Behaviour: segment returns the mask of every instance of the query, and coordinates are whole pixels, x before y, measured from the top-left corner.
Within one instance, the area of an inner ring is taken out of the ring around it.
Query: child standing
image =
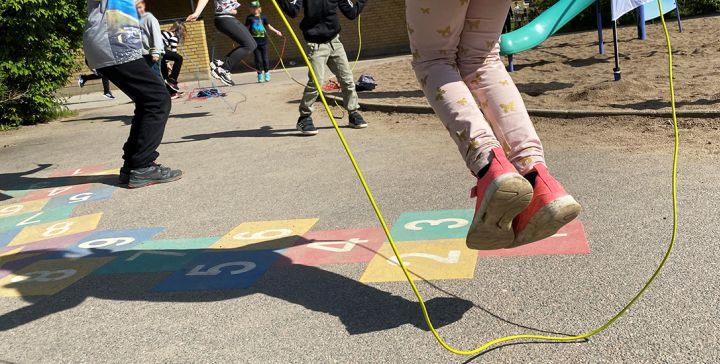
[[[262,9],[259,1],[252,1],[250,4],[250,10],[251,14],[247,16],[245,23],[258,47],[254,50],[255,66],[257,70],[259,83],[265,82],[269,82],[271,78],[269,67],[268,51],[267,46],[268,42],[267,37],[267,29],[269,29],[279,36],[282,36],[282,33],[270,25],[266,17],[262,13]]]
[[[182,177],[182,172],[154,163],[159,155],[157,149],[161,142],[171,107],[170,97],[162,82],[155,77],[142,58],[142,35],[137,11],[132,0],[88,0],[88,17],[83,36],[84,52],[89,66],[105,76],[134,101],[135,109],[127,141],[123,147],[124,164],[120,171],[119,182],[133,188],[174,181]]]
[[[143,32],[143,56],[150,67],[161,80],[163,79],[160,69],[160,62],[164,52],[164,46],[159,22],[152,13],[146,11],[145,0],[136,0],[136,8],[140,18],[140,25]]]
[[[472,195],[477,197],[475,214],[467,238],[467,246],[476,249],[493,249],[513,247],[549,237],[579,214],[580,206],[550,174],[546,166],[543,149],[521,97],[500,58],[499,37],[510,6],[511,0],[482,0],[444,1],[406,0],[406,13],[415,73],[429,102],[457,145],[469,169],[478,179]]]
[[[214,0],[215,6],[215,25],[218,30],[232,39],[232,40],[239,45],[228,53],[224,61],[218,60],[213,60],[210,65],[211,71],[211,75],[219,80],[230,87],[234,85],[230,74],[235,65],[239,62],[256,48],[256,43],[246,27],[235,17],[237,10],[241,5],[236,0]],[[195,12],[187,17],[186,21],[194,21],[198,19],[209,0],[199,0]]]
[[[184,59],[181,55],[177,53],[177,49],[178,45],[183,44],[187,36],[187,31],[185,26],[181,21],[176,21],[169,31],[161,31],[165,52],[162,58],[160,69],[164,80],[171,94],[171,98],[178,98],[180,90],[178,84],[178,78],[181,71]],[[170,72],[168,70],[168,62],[172,62],[172,68]]]
[[[341,28],[337,13],[338,9],[346,18],[353,20],[359,16],[365,6],[366,0],[357,0],[355,4],[350,0],[279,0],[279,5],[286,14],[292,18],[296,18],[302,8],[304,12],[304,16],[300,26],[309,49],[308,55],[310,62],[319,82],[323,82],[326,64],[339,80],[342,90],[344,105],[349,113],[349,125],[353,128],[366,128],[368,125],[358,111],[359,105],[351,68],[343,45],[339,38]],[[320,95],[310,75],[300,105],[300,115],[296,127],[303,135],[314,135],[318,134],[311,117],[313,106]]]

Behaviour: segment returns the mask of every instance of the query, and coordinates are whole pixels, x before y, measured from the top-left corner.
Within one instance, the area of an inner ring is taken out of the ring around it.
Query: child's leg
[[[345,108],[349,111],[355,111],[359,109],[359,103],[354,81],[351,67],[342,43],[338,36],[330,42],[332,53],[329,59],[328,66],[331,71],[336,75],[341,86]]]
[[[261,53],[262,52],[263,69],[266,73],[270,71],[270,64],[269,60],[267,42],[266,43],[262,45]]]
[[[491,123],[496,136],[502,144],[510,160],[521,174],[528,174],[536,163],[544,163],[544,155],[542,146],[530,119],[521,96],[501,60],[498,41],[510,4],[510,0],[472,0],[467,11],[464,28],[460,40],[458,56],[458,66],[463,79],[474,95],[488,121]]]
[[[235,42],[239,44],[236,48],[229,52],[222,67],[227,71],[231,71],[236,64],[256,49],[256,43],[249,31],[239,20],[231,16],[215,17],[215,25],[218,30],[229,37]]]
[[[111,94],[110,85],[109,87],[109,82],[108,78],[104,77],[101,77],[103,88],[104,95],[105,94]]]
[[[256,69],[258,74],[262,73],[263,72],[262,53],[262,48],[259,44],[258,46],[253,52],[254,56],[255,66]]]
[[[308,58],[311,64],[313,70],[321,86],[324,80],[325,68],[332,51],[331,46],[327,43],[322,44],[312,43],[308,43]],[[300,115],[303,116],[307,116],[311,115],[314,109],[314,105],[319,95],[318,89],[317,89],[309,72],[308,77],[309,79],[304,90],[303,96],[299,107]]]
[[[472,94],[462,79],[457,67],[456,60],[460,51],[458,47],[465,22],[465,16],[469,1],[432,1],[406,0],[406,15],[413,58],[413,67],[417,77],[430,104],[451,135],[471,172],[476,174],[487,165],[491,157],[491,149],[501,146],[480,110]]]

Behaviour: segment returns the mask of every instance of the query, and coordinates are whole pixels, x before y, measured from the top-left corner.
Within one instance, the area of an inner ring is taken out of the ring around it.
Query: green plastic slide
[[[500,45],[502,55],[510,55],[531,49],[539,45],[544,41],[555,33],[563,26],[588,7],[594,4],[596,0],[560,0],[529,23],[521,28],[508,33],[502,34]]]

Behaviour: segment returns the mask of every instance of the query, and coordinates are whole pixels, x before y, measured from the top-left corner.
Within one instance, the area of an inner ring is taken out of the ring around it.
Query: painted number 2
[[[448,257],[443,257],[431,254],[423,253],[411,253],[401,254],[401,259],[414,258],[412,257],[428,259],[444,264],[457,264],[459,261],[461,253],[459,250],[452,250],[448,252]],[[393,256],[387,260],[389,264],[399,266],[399,262],[397,257]],[[409,266],[412,264],[404,261],[405,266]]]
[[[415,231],[420,231],[424,229],[418,225],[427,224],[431,226],[437,226],[448,223],[447,229],[454,229],[461,228],[469,224],[468,220],[457,218],[444,218],[446,219],[432,220],[422,220],[410,222],[404,225],[405,229]]]

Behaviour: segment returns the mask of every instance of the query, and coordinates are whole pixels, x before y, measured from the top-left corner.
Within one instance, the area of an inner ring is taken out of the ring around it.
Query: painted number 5
[[[443,257],[431,254],[423,253],[413,253],[401,254],[401,258],[405,259],[410,258],[422,258],[432,260],[444,264],[457,264],[459,261],[461,253],[459,250],[452,250],[448,252],[448,257]],[[389,264],[399,266],[399,262],[397,257],[393,256],[387,260]],[[412,264],[404,261],[405,266],[409,266]]]
[[[232,267],[240,267],[242,268],[230,271],[230,275],[235,275],[245,273],[250,271],[256,268],[256,264],[252,262],[246,261],[239,261],[235,262],[230,262],[217,265],[210,268],[204,271],[205,265],[198,265],[185,275],[190,276],[216,276],[222,273],[223,268]]]
[[[447,229],[455,229],[463,227],[469,224],[468,220],[457,218],[445,218],[447,219],[431,220],[422,220],[411,222],[404,225],[405,229],[415,231],[420,231],[424,229],[418,225],[427,224],[431,226],[438,226],[442,224],[448,223]]]

